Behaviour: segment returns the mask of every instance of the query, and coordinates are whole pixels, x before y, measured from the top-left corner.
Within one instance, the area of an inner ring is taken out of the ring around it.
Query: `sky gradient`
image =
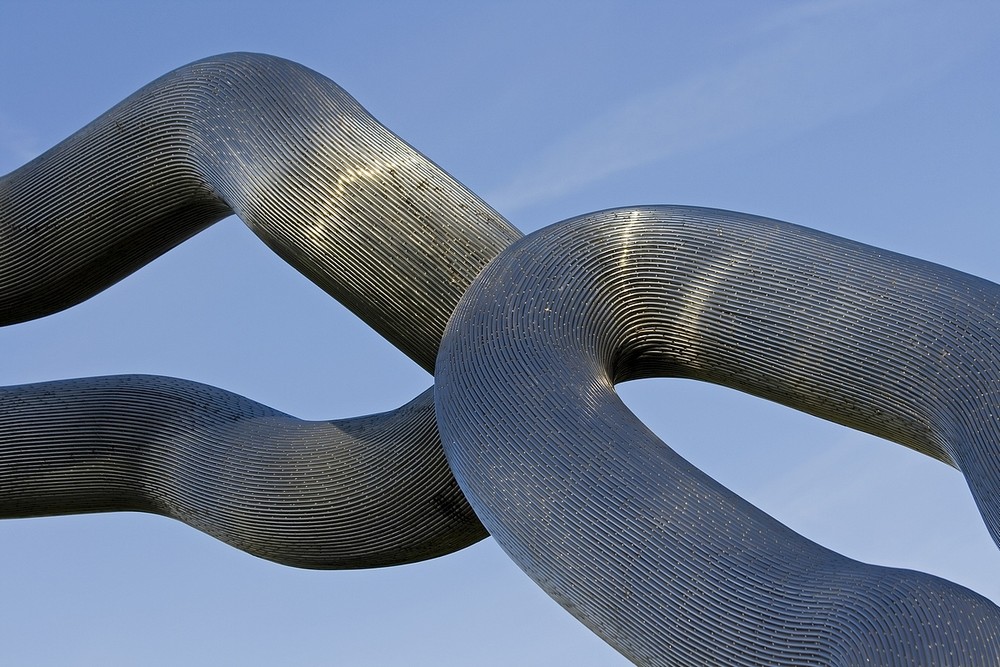
[[[782,219],[946,265],[996,281],[1000,210],[999,8],[994,3],[827,0],[781,3],[411,3],[375,2],[347,9],[320,2],[35,3],[0,0],[0,173],[9,172],[49,148],[146,83],[176,67],[208,55],[237,50],[264,52],[301,62],[340,83],[378,119],[528,232],[576,214],[622,205],[673,203],[725,208]],[[309,572],[254,559],[175,521],[137,513],[0,521],[0,663],[27,665],[615,665],[627,662],[551,601],[489,540],[434,562],[359,572]],[[264,247],[237,219],[230,217],[89,301],[41,320],[0,329],[0,384],[122,373],[149,373],[187,378],[225,388],[299,417],[324,420],[379,412],[400,406],[430,385],[433,379]],[[665,442],[711,475],[807,537],[862,561],[927,571],[966,585],[1000,603],[1000,554],[986,533],[959,472],[906,449],[725,389],[679,380],[655,380],[619,387],[627,402]]]

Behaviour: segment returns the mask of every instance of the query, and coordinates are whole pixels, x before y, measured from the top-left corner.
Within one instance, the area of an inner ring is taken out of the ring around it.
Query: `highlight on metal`
[[[523,236],[495,210],[385,128],[335,83],[297,64],[270,56],[240,53],[213,57],[182,67],[148,85],[49,151],[0,180],[0,324],[13,324],[59,311],[87,299],[218,220],[235,212],[271,249],[435,376],[436,386],[395,411],[345,420],[306,422],[222,389],[158,375],[87,378],[0,388],[0,518],[130,510],[169,515],[253,555],[307,569],[381,567],[443,556],[490,535],[546,592],[625,656],[639,665],[1000,665],[1000,607],[968,589],[927,574],[858,563],[807,540],[698,471],[652,434],[616,397],[615,383],[651,376],[692,378],[735,388],[889,439],[962,470],[994,541],[1000,541],[998,286],[967,274],[788,223],[732,212],[691,207],[643,206],[591,213]]]

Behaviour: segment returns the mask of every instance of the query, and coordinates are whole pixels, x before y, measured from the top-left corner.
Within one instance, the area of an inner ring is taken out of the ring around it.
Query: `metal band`
[[[488,260],[521,235],[493,209],[380,124],[334,82],[293,62],[268,56],[238,53],[215,57],[187,65],[151,83],[48,152],[0,180],[0,229],[4,233],[0,266],[0,325],[48,315],[88,298],[219,219],[235,212],[271,249],[356,314],[424,368],[432,371],[440,339],[455,304]]]
[[[289,61],[255,54],[226,54],[187,65],[151,83],[48,152],[0,180],[0,323],[9,324],[46,315],[86,299],[233,211],[280,256],[348,307],[428,371],[432,371],[440,338],[455,304],[481,268],[521,233],[469,191],[374,120],[354,99],[327,78]],[[369,567],[403,563],[448,553],[487,536],[458,489],[440,451],[429,393],[393,414],[327,424],[297,421],[229,393],[175,379],[101,378],[5,389],[2,406],[6,425],[0,432],[0,517],[138,509],[166,513],[250,552],[286,564],[310,567]],[[382,509],[356,504],[374,492]],[[59,474],[42,475],[56,465]]]
[[[436,386],[437,413],[446,453],[466,495],[492,535],[525,572],[568,610],[638,665],[1000,665],[1000,609],[979,595],[930,575],[867,565],[847,559],[796,534],[694,468],[653,435],[618,399],[613,384],[643,377],[687,377],[734,387],[907,445],[963,469],[990,530],[997,536],[996,492],[1000,407],[997,403],[1000,286],[959,272],[778,221],[709,209],[650,207],[606,211],[563,222],[525,237],[492,262],[461,301],[441,347]]]
[[[232,211],[276,252],[431,372],[451,311],[463,299],[437,359],[440,385],[395,412],[334,422],[303,422],[222,390],[171,378],[122,375],[0,389],[0,517],[137,509],[172,516],[259,556],[301,567],[375,567],[446,554],[485,536],[442,454],[435,427],[434,403],[451,465],[479,515],[511,556],[555,598],[618,649],[640,664],[998,664],[1000,610],[985,598],[935,577],[857,564],[801,538],[687,465],[654,437],[616,400],[613,383],[651,375],[687,376],[733,386],[894,440],[961,468],[996,539],[994,360],[996,286],[956,272],[775,221],[696,209],[645,208],[599,213],[536,234],[489,262],[520,235],[492,209],[375,121],[334,83],[292,62],[250,54],[230,54],[188,65],[152,83],[46,154],[0,180],[0,325],[40,317],[84,300]]]

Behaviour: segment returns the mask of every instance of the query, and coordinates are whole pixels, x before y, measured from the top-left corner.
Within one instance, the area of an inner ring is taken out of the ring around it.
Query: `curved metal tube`
[[[451,464],[480,517],[519,564],[559,601],[623,653],[641,664],[976,664],[997,664],[1000,610],[978,595],[930,576],[861,565],[816,546],[725,490],[664,447],[616,400],[613,383],[652,374],[694,377],[735,387],[895,440],[963,469],[993,537],[997,538],[994,395],[996,286],[949,270],[774,221],[696,209],[647,208],[604,213],[566,222],[516,245],[480,277],[451,324],[439,361],[438,418]],[[41,317],[87,298],[233,211],[276,252],[431,372],[449,315],[478,272],[520,235],[497,213],[371,118],[354,100],[326,78],[286,60],[234,53],[188,65],[152,83],[55,148],[0,180],[0,325]],[[454,551],[486,535],[441,455],[430,391],[392,413],[332,422],[304,422],[219,389],[172,378],[121,376],[0,388],[0,517],[134,509],[173,516],[258,556],[301,567],[370,567],[414,561]]]
[[[560,223],[524,238],[491,263],[461,301],[442,343],[435,390],[439,426],[449,462],[479,518],[510,556],[559,603],[638,665],[1000,665],[1000,608],[969,590],[926,574],[862,565],[799,536],[694,468],[655,437],[616,397],[614,383],[651,376],[694,378],[732,387],[896,441],[962,469],[994,538],[997,534],[1000,356],[995,348],[1000,328],[1000,286],[962,273],[797,226],[742,214],[696,208],[652,207],[605,211]]]
[[[437,435],[431,389],[393,412],[344,420],[309,422],[296,419],[237,395],[199,383],[157,376],[114,376],[0,388],[0,511],[3,517],[132,510],[171,516],[248,553],[287,565],[320,569],[370,568],[424,560],[456,551],[486,536],[448,469]]]
[[[430,372],[450,312],[482,266],[520,234],[482,201],[374,120],[357,102],[330,80],[288,60],[253,54],[229,54],[192,63],[154,81],[42,156],[0,179],[0,325],[42,317],[88,298],[233,211],[274,251],[350,309]],[[0,432],[0,517],[136,509],[168,513],[250,552],[284,563],[309,567],[363,567],[407,562],[453,551],[487,536],[459,492],[438,448],[429,394],[391,414],[331,423],[303,423],[222,391],[171,379],[108,378],[9,388],[3,392],[7,425]],[[364,488],[384,499],[382,510],[342,515]],[[250,507],[211,507],[249,494],[260,499]],[[417,507],[427,512],[401,533],[391,516],[412,518]],[[291,508],[291,499],[308,500],[310,488],[323,486],[322,500]],[[287,525],[264,502],[281,496]],[[397,457],[415,464],[413,474],[401,475]],[[331,473],[329,466],[339,459],[349,468]],[[347,531],[340,538],[328,534],[336,527]],[[58,475],[40,473],[58,465]]]
[[[59,311],[92,296],[214,222],[235,212],[272,250],[357,315],[426,370],[432,372],[440,339],[455,304],[488,261],[521,235],[493,209],[380,124],[334,82],[300,65],[271,56],[237,53],[196,61],[152,82],[49,151],[0,180],[0,325],[25,321]]]

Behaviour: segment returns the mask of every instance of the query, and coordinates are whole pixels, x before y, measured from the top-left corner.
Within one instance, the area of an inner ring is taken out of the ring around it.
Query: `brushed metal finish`
[[[493,256],[521,235],[493,209],[380,124],[334,82],[300,65],[270,56],[240,53],[210,58],[184,66],[144,87],[65,141],[0,181],[0,228],[4,234],[0,267],[0,324],[10,324],[54,313],[90,297],[219,219],[235,212],[272,250],[355,313],[425,369],[432,371],[441,335],[456,303],[472,280]]]
[[[18,517],[112,511],[143,511],[175,518],[248,553],[287,565],[317,569],[371,568],[424,560],[456,551],[486,536],[459,489],[443,456],[433,418],[432,390],[427,390],[410,403],[392,412],[350,419],[312,422],[300,420],[230,392],[191,381],[155,376],[111,376],[0,388],[0,517]]]
[[[188,65],[154,81],[45,154],[0,179],[0,325],[41,317],[86,299],[233,211],[276,253],[349,308],[428,371],[432,371],[440,337],[456,302],[482,267],[520,234],[480,199],[386,129],[332,81],[300,65],[275,57],[242,53],[213,57]],[[176,517],[243,549],[278,562],[307,567],[366,567],[408,562],[451,552],[487,536],[455,484],[439,449],[429,393],[394,414],[331,424],[299,422],[234,395],[173,379],[104,378],[6,389],[2,405],[8,425],[0,433],[0,517],[142,509]],[[357,507],[355,501],[367,492],[380,495],[383,509]],[[326,484],[322,502],[308,502],[310,492]],[[400,474],[402,459],[414,464],[414,474]],[[351,467],[331,474],[329,465],[351,461]],[[407,531],[396,524],[422,511]],[[281,496],[283,513],[266,506]],[[245,506],[235,501],[250,495],[260,499]],[[40,474],[58,464],[58,475]],[[348,452],[364,452],[355,462]]]
[[[1000,665],[1000,609],[980,595],[928,574],[864,565],[808,541],[698,471],[653,435],[616,396],[614,383],[651,376],[692,378],[726,385],[893,440],[962,469],[993,535],[997,535],[998,394],[1000,286],[953,270],[782,222],[737,213],[685,207],[646,207],[604,211],[564,222],[527,236],[494,260],[463,297],[442,343],[435,388],[439,427],[451,466],[483,524],[518,565],[563,606],[638,665]]]
[[[1000,664],[1000,609],[981,596],[929,575],[861,565],[809,542],[712,481],[659,442],[615,397],[613,383],[653,375],[691,377],[735,387],[889,438],[962,469],[993,536],[998,537],[993,409],[997,286],[950,270],[776,221],[702,209],[653,207],[604,212],[562,223],[525,239],[495,211],[378,123],[333,82],[299,65],[265,55],[227,54],[184,66],[147,86],[50,151],[0,180],[0,325],[29,320],[81,302],[224,216],[235,212],[266,244],[430,372],[438,371],[438,387],[393,412],[347,420],[307,423],[220,389],[173,378],[122,375],[0,388],[0,517],[139,509],[171,516],[260,557],[305,568],[374,567],[414,561],[452,552],[487,535],[476,514],[524,570],[578,618],[639,665]]]

